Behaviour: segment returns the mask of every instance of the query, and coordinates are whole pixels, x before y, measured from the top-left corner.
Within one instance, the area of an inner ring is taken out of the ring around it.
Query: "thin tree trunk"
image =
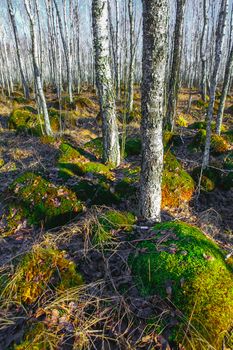
[[[120,153],[118,129],[117,125],[114,88],[111,75],[111,71],[109,59],[110,58],[108,34],[108,8],[107,0],[92,0],[92,11],[94,44],[95,54],[96,82],[99,98],[102,120],[103,146],[103,161],[111,164],[115,166],[118,166],[120,162]]]
[[[37,52],[36,41],[35,24],[33,16],[29,2],[29,0],[24,0],[25,7],[30,23],[30,29],[32,44],[32,56],[33,62],[34,74],[36,89],[38,96],[41,108],[43,112],[45,127],[46,136],[47,135],[51,135],[53,134],[50,123],[44,92],[42,86],[41,77],[38,65],[38,54]]]
[[[7,0],[8,9],[10,17],[13,30],[16,48],[16,50],[18,61],[21,78],[24,91],[25,98],[28,99],[30,96],[29,88],[25,78],[22,66],[22,62],[21,57],[19,46],[18,33],[15,18],[12,2],[12,0]]]
[[[167,59],[167,51],[168,45],[167,41],[168,35],[168,4],[167,0],[143,0],[143,36],[142,83],[142,121],[141,126],[142,148],[142,164],[140,186],[140,214],[143,219],[150,222],[160,221],[161,203],[161,187],[163,163],[163,150],[162,129],[164,110],[165,70]]]
[[[216,133],[220,136],[221,132],[223,117],[226,99],[227,98],[227,94],[229,90],[230,84],[233,68],[233,44],[232,40],[233,30],[233,5],[232,3],[231,21],[230,30],[229,47],[231,47],[226,64],[226,68],[225,70],[223,86],[220,101],[217,117],[216,128]]]
[[[202,34],[201,39],[201,44],[200,51],[202,67],[201,72],[201,89],[202,99],[205,103],[206,102],[207,88],[207,74],[206,59],[207,61],[206,54],[206,46],[208,30],[208,21],[209,21],[208,17],[207,0],[203,0],[203,10],[204,22]]]
[[[134,48],[134,23],[133,4],[133,0],[128,0],[128,13],[129,17],[130,35],[129,60],[129,69],[128,84],[127,113],[131,113],[133,109],[133,105],[134,81],[134,61],[135,57]]]
[[[64,34],[63,29],[62,21],[58,6],[57,1],[55,0],[53,0],[56,10],[60,31],[64,52],[66,62],[67,74],[68,91],[70,103],[74,102],[73,101],[72,86],[72,76],[71,69],[70,50],[69,45],[67,45],[66,39]]]
[[[207,117],[206,139],[203,160],[202,168],[205,169],[209,164],[210,149],[211,137],[211,124],[213,117],[213,112],[215,100],[217,83],[218,79],[219,72],[221,60],[223,44],[223,41],[225,33],[226,21],[228,10],[229,0],[221,0],[221,6],[219,14],[218,25],[216,35],[215,59],[213,72],[210,83],[210,100],[208,108]]]
[[[166,127],[171,130],[174,128],[174,124],[176,115],[177,102],[180,79],[180,69],[182,50],[183,37],[183,33],[184,13],[186,0],[176,0],[177,5],[176,16],[176,20],[174,37],[173,52],[173,56],[171,72],[169,81],[168,94],[167,116],[166,117]]]
[[[224,80],[223,87],[221,95],[219,107],[217,117],[216,128],[216,132],[219,136],[221,134],[221,130],[223,118],[224,111],[226,99],[230,83],[231,74],[233,69],[233,46],[232,46],[227,63],[226,67]]]

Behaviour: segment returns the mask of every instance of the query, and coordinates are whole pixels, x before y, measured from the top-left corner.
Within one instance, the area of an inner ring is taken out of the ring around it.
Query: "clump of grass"
[[[56,287],[57,289],[62,290],[76,286],[81,285],[83,282],[81,275],[76,271],[76,267],[74,263],[66,258],[64,253],[53,247],[46,247],[42,244],[33,246],[33,250],[25,255],[17,266],[13,275],[3,290],[2,296],[7,300],[27,304],[33,304],[47,291]]]

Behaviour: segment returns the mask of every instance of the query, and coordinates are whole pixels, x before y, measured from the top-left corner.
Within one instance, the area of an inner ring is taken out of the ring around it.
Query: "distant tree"
[[[58,19],[59,26],[60,32],[61,37],[64,51],[66,66],[67,75],[68,89],[69,99],[71,103],[73,102],[72,85],[72,77],[71,64],[71,60],[70,47],[67,41],[67,34],[65,38],[65,36],[61,16],[59,9],[58,4],[56,0],[53,0],[55,6]],[[67,28],[67,24],[65,20],[65,30],[66,34],[68,30]]]
[[[207,0],[203,0],[203,15],[204,21],[201,38],[200,53],[202,67],[201,72],[201,92],[203,101],[206,102],[207,88],[207,66],[206,47],[207,43],[208,27],[209,18],[208,17]]]
[[[143,0],[143,42],[142,75],[142,118],[141,127],[142,149],[142,163],[140,185],[140,200],[139,202],[141,218],[146,221],[153,222],[160,221],[161,205],[161,187],[163,163],[163,143],[162,128],[164,113],[165,68],[166,66],[168,42],[167,44],[168,30],[168,0]]]
[[[230,50],[226,64],[224,79],[223,86],[221,94],[219,107],[218,110],[216,126],[216,133],[220,135],[221,134],[221,130],[225,105],[226,100],[228,91],[229,89],[231,78],[233,70],[233,43],[230,42],[231,46]],[[231,30],[231,36],[233,33],[233,3],[232,6],[231,26],[230,32]]]
[[[171,70],[168,86],[168,90],[167,92],[168,98],[167,102],[166,123],[166,127],[171,130],[173,129],[176,115],[178,94],[180,81],[180,71],[181,59],[183,43],[183,33],[184,15],[186,0],[176,0],[176,17],[174,37],[173,44],[173,54]]]
[[[103,149],[103,161],[118,166],[120,162],[120,157],[119,136],[116,115],[115,96],[111,73],[110,61],[110,54],[108,34],[108,5],[107,0],[92,0],[92,14],[93,32],[94,44],[95,58],[96,80],[96,84],[98,91],[101,115],[102,119]]]
[[[133,108],[133,104],[134,84],[134,71],[135,53],[134,32],[134,19],[133,4],[133,0],[128,0],[128,5],[129,25],[129,29],[130,27],[129,34],[129,61],[129,65],[128,86],[127,107],[127,112],[132,112]]]
[[[41,76],[38,64],[38,57],[37,42],[34,15],[32,9],[32,3],[28,0],[24,0],[25,8],[29,19],[30,25],[30,30],[32,45],[32,54],[33,66],[36,92],[40,106],[38,106],[42,109],[44,118],[45,128],[46,135],[51,135],[53,134],[50,123],[47,106],[45,97],[44,92],[42,87]]]
[[[21,78],[24,91],[25,98],[27,98],[28,99],[30,95],[29,88],[24,75],[23,68],[22,60],[21,56],[19,39],[18,36],[18,32],[16,23],[14,10],[13,7],[12,0],[7,0],[8,10],[10,17],[11,22],[13,30],[16,48],[16,50],[18,62]]]
[[[217,30],[216,34],[215,57],[213,70],[210,82],[210,98],[207,115],[207,119],[206,138],[203,160],[202,168],[205,169],[209,164],[210,149],[211,137],[212,130],[211,129],[211,123],[213,118],[213,114],[217,85],[221,60],[223,45],[224,38],[226,25],[226,21],[228,12],[229,0],[221,0],[221,5],[219,13]]]

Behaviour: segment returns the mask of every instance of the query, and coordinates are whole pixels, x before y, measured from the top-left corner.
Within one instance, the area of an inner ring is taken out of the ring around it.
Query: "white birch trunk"
[[[103,144],[103,161],[117,166],[120,164],[120,153],[118,129],[116,116],[115,97],[113,84],[111,74],[111,69],[109,60],[110,56],[109,48],[108,15],[108,7],[107,0],[92,0],[92,7],[93,31],[95,55],[96,79],[96,83],[98,91],[102,120]]]
[[[205,169],[209,164],[210,151],[211,135],[211,124],[213,117],[213,112],[215,100],[217,84],[218,80],[220,66],[222,53],[223,44],[226,26],[226,20],[228,12],[229,0],[221,0],[221,6],[219,14],[218,24],[216,36],[215,59],[213,73],[211,78],[210,87],[210,100],[208,108],[207,117],[206,139],[203,160],[202,168]]]
[[[140,200],[139,205],[141,218],[146,221],[151,222],[158,222],[161,218],[161,201],[162,197],[161,188],[163,161],[163,145],[162,128],[164,113],[165,70],[167,59],[167,51],[168,45],[167,41],[168,33],[168,4],[167,0],[143,0],[143,58],[142,71],[143,75],[142,80],[142,119],[141,126],[142,148],[142,162],[140,186]]]
[[[24,0],[25,7],[30,23],[30,29],[32,44],[32,55],[34,72],[34,76],[36,88],[37,93],[41,108],[43,112],[44,121],[45,125],[45,129],[46,135],[51,135],[53,134],[50,123],[44,92],[42,86],[41,77],[38,65],[38,54],[37,50],[36,41],[35,24],[29,1],[30,0]]]

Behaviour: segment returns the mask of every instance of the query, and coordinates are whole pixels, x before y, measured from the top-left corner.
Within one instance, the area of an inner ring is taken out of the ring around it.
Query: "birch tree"
[[[201,59],[202,68],[201,71],[201,92],[203,101],[206,102],[207,88],[207,71],[206,62],[207,64],[206,50],[208,30],[208,21],[209,21],[208,17],[207,0],[203,0],[203,13],[204,21],[201,39],[200,53]]]
[[[177,7],[176,12],[176,16],[175,29],[173,45],[173,55],[172,64],[167,94],[168,94],[167,108],[166,125],[169,129],[173,130],[176,115],[176,111],[178,95],[179,86],[180,78],[180,71],[181,59],[183,43],[183,31],[184,15],[186,0],[176,0]]]
[[[229,0],[221,0],[221,5],[219,13],[218,24],[216,34],[215,58],[213,71],[210,83],[210,98],[207,115],[206,139],[204,152],[202,168],[205,169],[209,164],[210,149],[211,137],[211,123],[213,118],[213,114],[217,85],[221,60],[223,45],[224,38],[226,26],[226,21],[228,12]]]
[[[30,95],[29,90],[29,88],[24,75],[22,62],[20,49],[20,45],[18,36],[18,32],[16,23],[14,9],[13,10],[12,0],[7,0],[8,10],[12,26],[14,35],[16,50],[18,62],[21,78],[24,91],[25,98],[27,98],[28,99]]]
[[[129,69],[128,84],[128,88],[127,109],[127,113],[131,113],[133,109],[133,103],[134,83],[134,66],[135,54],[134,49],[135,51],[134,44],[134,21],[133,4],[133,0],[128,0],[128,5],[129,25],[130,30],[129,41],[130,45],[129,46]]]
[[[30,30],[32,46],[32,55],[33,65],[35,84],[36,88],[36,92],[40,106],[43,112],[44,121],[45,125],[45,129],[46,135],[53,135],[52,131],[49,118],[44,92],[42,87],[41,76],[38,63],[38,57],[37,42],[34,16],[32,10],[32,2],[31,4],[29,0],[24,0],[25,8],[29,19],[30,25]]]
[[[230,84],[230,82],[233,70],[233,44],[230,39],[231,50],[230,48],[230,50],[227,61],[225,71],[223,86],[220,99],[220,102],[217,115],[216,129],[216,133],[219,135],[221,134],[221,130],[225,105],[226,99]],[[232,7],[231,26],[230,31],[232,37],[233,31],[233,4]]]
[[[103,161],[111,164],[115,166],[118,166],[120,162],[120,153],[118,129],[116,115],[115,99],[114,88],[111,75],[109,43],[108,34],[108,7],[107,0],[92,0],[92,18],[93,28],[94,50],[95,61],[96,79],[96,84],[98,91],[99,101],[102,120],[103,148]]]
[[[64,52],[66,64],[67,75],[68,91],[70,103],[74,102],[73,101],[72,86],[72,79],[71,64],[71,60],[70,47],[68,42],[67,44],[67,34],[66,37],[64,31],[63,27],[62,20],[58,6],[58,4],[56,0],[53,0],[55,6],[58,19],[59,26]],[[65,24],[65,32],[67,32],[66,25],[68,24]]]
[[[143,219],[150,222],[160,221],[161,203],[161,187],[163,163],[163,148],[162,127],[164,112],[165,67],[166,67],[167,56],[168,16],[168,4],[167,0],[143,0],[143,42],[142,75],[142,119],[141,126],[142,148],[142,161],[140,185],[140,214]]]

